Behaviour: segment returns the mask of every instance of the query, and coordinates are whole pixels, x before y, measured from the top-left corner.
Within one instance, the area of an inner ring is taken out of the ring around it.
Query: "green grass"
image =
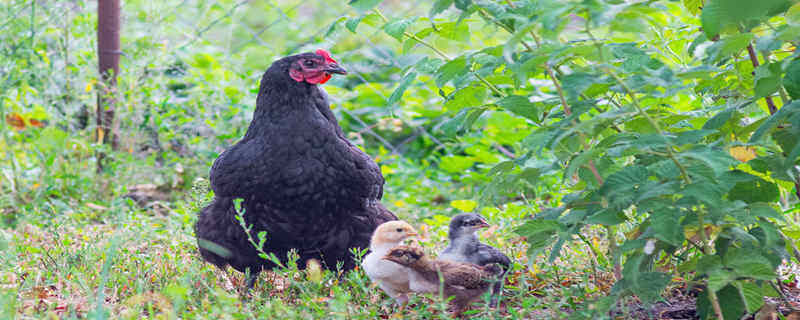
[[[259,318],[284,319],[371,319],[391,317],[410,318],[449,318],[444,301],[418,296],[403,311],[394,306],[392,300],[373,285],[360,269],[342,274],[330,271],[303,271],[290,264],[283,269],[262,273],[255,289],[248,293],[243,292],[244,275],[232,270],[226,273],[204,262],[198,254],[192,227],[200,200],[177,200],[168,204],[169,211],[138,209],[133,203],[121,201],[106,208],[90,207],[76,208],[71,214],[29,213],[17,220],[17,227],[2,230],[2,266],[0,270],[0,305],[20,318],[160,318],[240,319]],[[551,268],[545,262],[534,270],[528,269],[524,242],[510,232],[507,218],[488,213],[489,220],[500,228],[485,232],[482,237],[515,258],[515,268],[507,286],[501,310],[488,309],[482,303],[469,310],[470,316],[480,318],[557,317],[562,314],[557,308],[571,309],[585,297],[597,295],[584,285],[589,279],[580,275],[592,272],[574,269],[576,259],[568,264],[557,263]],[[440,251],[445,244],[446,219],[440,216],[424,219],[411,215],[404,217],[421,230],[422,244],[432,252]],[[555,274],[560,283],[544,281]],[[580,259],[581,251],[564,255]]]
[[[67,216],[57,218],[49,226],[31,221],[20,221],[18,228],[3,231],[3,266],[1,270],[3,307],[23,317],[104,317],[111,316],[132,319],[143,317],[226,318],[318,319],[323,318],[372,319],[393,314],[395,310],[390,299],[373,286],[360,269],[341,275],[330,271],[316,272],[297,271],[296,266],[263,274],[254,290],[247,295],[242,292],[244,276],[234,271],[227,274],[204,262],[198,255],[191,225],[194,220],[194,212],[180,208],[165,215],[122,207],[109,209],[117,212],[105,223],[78,224]],[[531,312],[539,304],[531,292],[522,292],[520,288],[512,286],[506,293],[505,307],[521,312]],[[440,304],[428,304],[426,299],[420,298],[402,313],[407,317],[446,317]],[[510,315],[504,312],[476,308],[476,316],[489,317]]]

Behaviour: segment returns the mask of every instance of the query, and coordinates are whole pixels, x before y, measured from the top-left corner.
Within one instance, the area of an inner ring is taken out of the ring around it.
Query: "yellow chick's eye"
[[[399,232],[403,232],[403,229],[401,228],[397,228],[396,231]]]

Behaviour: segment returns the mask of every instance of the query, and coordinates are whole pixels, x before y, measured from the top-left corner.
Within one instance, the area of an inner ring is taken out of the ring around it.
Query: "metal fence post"
[[[117,148],[117,138],[113,128],[116,98],[116,79],[119,72],[120,42],[120,0],[98,0],[98,15],[97,36],[99,69],[101,84],[97,97],[97,130],[97,143],[111,144],[112,150]],[[97,159],[98,171],[102,171],[105,153],[100,151]]]

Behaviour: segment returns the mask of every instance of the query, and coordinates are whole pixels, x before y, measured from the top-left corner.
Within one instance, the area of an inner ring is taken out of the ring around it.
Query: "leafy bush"
[[[800,60],[795,47],[800,36],[800,6],[794,1],[654,1],[631,3],[620,1],[437,1],[427,17],[387,17],[375,7],[375,1],[352,1],[365,14],[344,23],[353,31],[361,22],[381,27],[385,33],[403,42],[403,52],[432,51],[436,54],[409,65],[386,104],[395,105],[408,90],[438,92],[449,118],[441,130],[467,137],[478,128],[485,140],[477,143],[485,151],[496,147],[501,153],[457,155],[441,158],[440,168],[459,173],[482,162],[495,165],[484,174],[489,180],[480,191],[485,203],[516,201],[513,195],[546,189],[556,177],[565,181],[559,205],[540,211],[516,230],[530,243],[529,255],[550,248],[550,261],[558,257],[563,246],[589,226],[603,226],[607,231],[613,263],[618,266],[618,280],[610,295],[578,314],[590,318],[607,312],[621,298],[634,295],[645,302],[656,302],[674,274],[685,273],[704,289],[697,305],[702,317],[736,318],[757,311],[774,291],[769,282],[776,280],[775,269],[795,251],[794,241],[780,230],[793,227],[780,213],[796,207],[799,178],[796,164],[800,151],[797,123],[800,101],[796,101]],[[491,118],[499,118],[498,113],[513,115],[518,122],[506,120],[503,129],[516,128],[519,134],[491,135]],[[470,44],[470,32],[494,28],[501,33],[488,43]],[[443,39],[463,44],[465,49],[452,56],[436,45]],[[461,13],[457,22],[435,17],[452,5]],[[479,186],[485,181],[464,181]],[[667,272],[654,270],[654,263]]]

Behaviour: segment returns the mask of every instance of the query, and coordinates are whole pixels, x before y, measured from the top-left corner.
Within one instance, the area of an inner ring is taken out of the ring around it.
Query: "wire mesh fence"
[[[386,40],[380,29],[355,36],[342,26],[344,19],[358,14],[342,2],[330,0],[294,1],[123,1],[122,8],[120,94],[125,97],[116,119],[123,137],[122,148],[134,148],[135,142],[143,139],[160,140],[178,138],[159,127],[177,125],[200,136],[216,136],[226,140],[208,151],[217,152],[225,143],[240,136],[254,105],[259,76],[278,57],[319,48],[341,47],[348,51],[339,56],[352,75],[344,86],[362,85],[383,101],[388,99],[387,90],[401,74],[387,76],[374,74],[402,68],[391,50],[379,42]],[[90,27],[96,19],[97,2],[87,1],[48,1],[12,0],[0,6],[0,51],[4,57],[0,70],[3,75],[0,87],[5,93],[4,112],[30,113],[34,109],[43,109],[50,121],[81,129],[92,125],[91,117],[96,103],[93,95],[98,86],[96,30]],[[336,108],[344,125],[350,126],[351,138],[358,140],[364,137],[394,154],[401,153],[405,144],[421,136],[441,144],[425,127],[412,125],[410,120],[379,103],[363,107],[371,111]],[[382,117],[398,118],[412,133],[403,137],[386,137],[375,129],[375,121]],[[39,92],[23,102],[16,98],[22,90],[20,83],[43,82],[48,92]],[[167,105],[183,105],[182,110],[192,117],[157,121]],[[414,2],[387,1],[401,15],[420,9]],[[371,62],[355,61],[349,56],[365,57]],[[154,149],[164,149],[160,141],[153,141]],[[29,70],[29,75],[13,75],[18,70]],[[165,90],[138,90],[162,85]],[[226,118],[225,123],[215,123],[218,118]],[[178,144],[192,144],[191,138]],[[339,98],[331,96],[335,105]]]

